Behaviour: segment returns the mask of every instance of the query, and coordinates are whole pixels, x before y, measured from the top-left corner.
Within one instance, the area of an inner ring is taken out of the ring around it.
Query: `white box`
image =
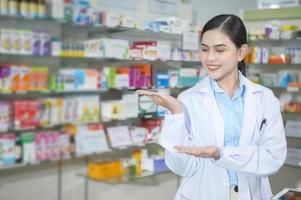
[[[103,127],[100,125],[92,125],[90,126],[81,126],[77,127],[77,134],[75,135],[76,153],[78,155],[87,154],[98,153],[106,151],[110,150],[109,149],[105,134]]]
[[[119,89],[125,88],[129,88],[129,75],[127,74],[116,74],[115,79],[116,77],[116,88]]]
[[[64,0],[52,0],[51,6],[51,10],[50,8],[52,18],[57,19],[64,19]]]
[[[144,144],[145,142],[146,137],[148,133],[148,130],[146,128],[140,127],[132,127],[131,126],[130,131],[131,138],[134,144]]]
[[[299,0],[258,0],[258,8],[263,9],[275,8],[288,7],[292,7],[299,6],[301,1]]]
[[[104,57],[108,58],[127,59],[129,58],[129,41],[118,39],[114,39],[102,38],[101,41],[101,49],[103,49],[104,53]]]
[[[33,33],[30,31],[29,31],[23,30],[25,31],[21,31],[21,54],[26,55],[31,55],[32,53],[32,49],[33,47],[32,48],[33,35],[32,37]]]
[[[138,94],[134,93],[132,94],[124,94],[122,97],[123,116],[125,119],[130,118],[134,118],[138,117],[139,112],[138,103]]]
[[[12,53],[12,40],[13,30],[9,29],[1,29],[1,52],[4,53],[8,53],[6,54]]]
[[[125,15],[121,16],[121,25],[122,27],[133,28],[137,28],[137,25],[138,23],[135,18],[131,16],[130,16]]]
[[[157,59],[163,60],[164,61],[171,60],[171,46],[170,42],[164,41],[157,41]]]
[[[183,32],[182,41],[184,51],[185,50],[199,50],[199,37],[197,33],[195,32]]]
[[[111,146],[114,148],[118,147],[122,147],[131,145],[132,143],[129,132],[128,126],[116,126],[114,127],[108,127],[107,130]]]
[[[20,54],[21,52],[22,43],[20,42],[22,41],[21,38],[21,32],[18,30],[12,30],[11,34],[12,38],[11,37],[12,44],[11,53],[16,54]]]
[[[104,12],[100,13],[102,14],[102,24],[108,27],[115,27],[120,26],[121,22],[121,16],[118,14],[110,12]]]
[[[267,48],[261,48],[261,63],[266,64],[268,63],[269,51],[269,49]]]

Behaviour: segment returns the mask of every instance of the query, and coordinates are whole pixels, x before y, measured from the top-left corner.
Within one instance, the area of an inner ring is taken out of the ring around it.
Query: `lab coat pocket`
[[[251,145],[252,144],[258,144],[258,143],[261,139],[264,132],[265,126],[266,125],[261,123],[263,123],[262,120],[258,120],[256,123],[256,125],[253,136],[252,141]]]

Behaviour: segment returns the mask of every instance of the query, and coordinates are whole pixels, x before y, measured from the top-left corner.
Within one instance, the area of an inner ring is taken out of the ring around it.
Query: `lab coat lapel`
[[[255,126],[256,128],[256,114],[255,116],[256,109],[260,109],[258,108],[256,108],[256,99],[254,96],[254,95],[250,89],[247,85],[246,92],[244,99],[244,109],[242,126],[240,140],[240,146],[243,145],[248,145],[250,144],[253,137]]]
[[[220,147],[224,146],[224,121],[219,109],[219,108],[215,99],[214,94],[212,90],[210,90],[206,92],[204,96],[203,101],[209,115],[216,135],[217,145]]]

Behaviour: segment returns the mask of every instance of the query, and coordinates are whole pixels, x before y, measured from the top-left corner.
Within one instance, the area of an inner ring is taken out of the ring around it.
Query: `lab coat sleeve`
[[[260,142],[254,145],[247,146],[229,147],[225,147],[221,149],[221,158],[215,162],[216,165],[232,170],[239,172],[244,173],[248,176],[255,176],[259,177],[266,176],[276,173],[283,164],[285,160],[286,156],[286,141],[279,103],[277,99],[274,96],[270,97],[271,101],[266,103],[267,109],[267,122],[264,133],[262,133],[261,137]]]
[[[174,147],[178,145],[185,146],[192,146],[192,135],[190,125],[189,115],[185,105],[181,100],[182,104],[183,112],[180,114],[169,114],[165,115],[164,123],[159,138],[159,144],[165,148],[165,162],[169,169],[175,173],[183,177],[187,177],[191,176],[196,172],[199,167],[201,159],[187,154],[178,153]]]

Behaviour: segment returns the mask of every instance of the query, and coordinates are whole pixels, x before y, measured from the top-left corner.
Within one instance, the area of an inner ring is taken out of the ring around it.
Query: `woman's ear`
[[[248,53],[248,50],[249,48],[247,44],[244,44],[239,48],[238,53],[238,62],[242,61]]]

